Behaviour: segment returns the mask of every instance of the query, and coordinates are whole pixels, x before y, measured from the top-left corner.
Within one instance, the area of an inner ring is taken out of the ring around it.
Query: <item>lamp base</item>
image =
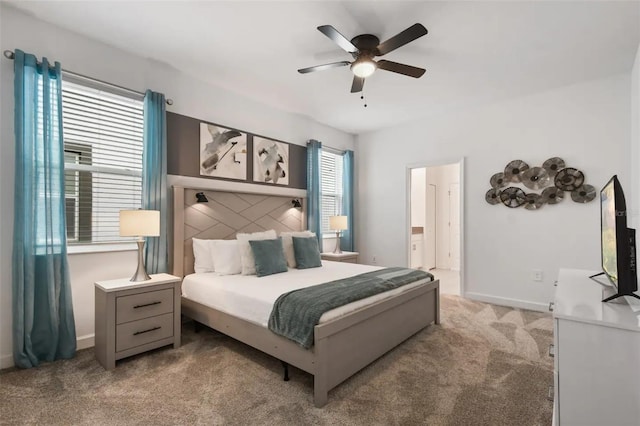
[[[336,246],[333,252],[335,254],[341,254],[342,252],[340,245],[340,231],[336,231]]]
[[[146,281],[152,278],[147,274],[144,262],[143,252],[145,242],[143,238],[142,240],[137,240],[138,250],[138,264],[136,272],[130,280],[132,282],[137,282]]]

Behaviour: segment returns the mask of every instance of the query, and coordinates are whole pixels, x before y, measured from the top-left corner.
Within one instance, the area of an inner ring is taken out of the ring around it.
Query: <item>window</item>
[[[327,233],[336,232],[329,229],[329,216],[340,215],[342,211],[342,192],[343,159],[342,155],[323,149],[321,155],[321,194],[322,199],[321,210],[321,225],[323,233]]]
[[[143,107],[142,96],[134,98],[117,93],[110,86],[91,81],[81,81],[64,75],[62,89],[65,172],[65,196],[67,236],[69,245],[132,241],[132,238],[119,237],[119,210],[141,208],[143,131]]]

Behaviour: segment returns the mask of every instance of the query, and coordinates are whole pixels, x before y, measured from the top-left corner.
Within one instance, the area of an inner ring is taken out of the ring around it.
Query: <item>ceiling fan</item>
[[[354,77],[350,93],[362,92],[364,80],[373,74],[376,69],[380,69],[397,73],[416,78],[420,77],[425,73],[425,69],[386,60],[375,61],[374,57],[385,55],[427,34],[427,30],[422,24],[416,23],[398,34],[381,43],[378,37],[370,34],[363,34],[356,36],[349,41],[331,25],[323,25],[316,28],[335,43],[353,56],[354,62],[342,61],[300,69],[297,71],[302,74],[350,65]]]

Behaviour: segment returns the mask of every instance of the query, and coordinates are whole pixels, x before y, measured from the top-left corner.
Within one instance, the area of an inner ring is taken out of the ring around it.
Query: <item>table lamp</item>
[[[336,245],[335,249],[333,253],[338,254],[342,253],[340,246],[340,230],[348,230],[347,221],[347,216],[329,216],[329,229],[336,231]]]
[[[137,269],[130,281],[135,282],[150,280],[152,278],[147,274],[144,262],[143,252],[145,241],[143,237],[156,237],[160,235],[160,212],[155,210],[121,210],[119,218],[120,228],[120,236],[130,236],[139,237],[136,241],[138,246],[138,264]]]

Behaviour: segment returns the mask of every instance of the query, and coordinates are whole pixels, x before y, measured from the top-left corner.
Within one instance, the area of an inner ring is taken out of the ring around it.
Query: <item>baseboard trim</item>
[[[544,312],[548,312],[548,304],[527,301],[516,299],[507,298],[483,294],[478,293],[466,292],[465,297],[469,299],[493,304],[498,305]]]
[[[0,369],[4,369],[13,367],[14,365],[13,356],[14,355],[10,354],[8,355],[4,355],[0,356]]]
[[[77,350],[87,349],[95,346],[95,335],[93,334],[77,337]],[[14,367],[13,354],[0,355],[0,369],[4,369]]]
[[[86,348],[94,347],[95,345],[95,335],[93,334],[77,337],[77,350],[88,349]]]

